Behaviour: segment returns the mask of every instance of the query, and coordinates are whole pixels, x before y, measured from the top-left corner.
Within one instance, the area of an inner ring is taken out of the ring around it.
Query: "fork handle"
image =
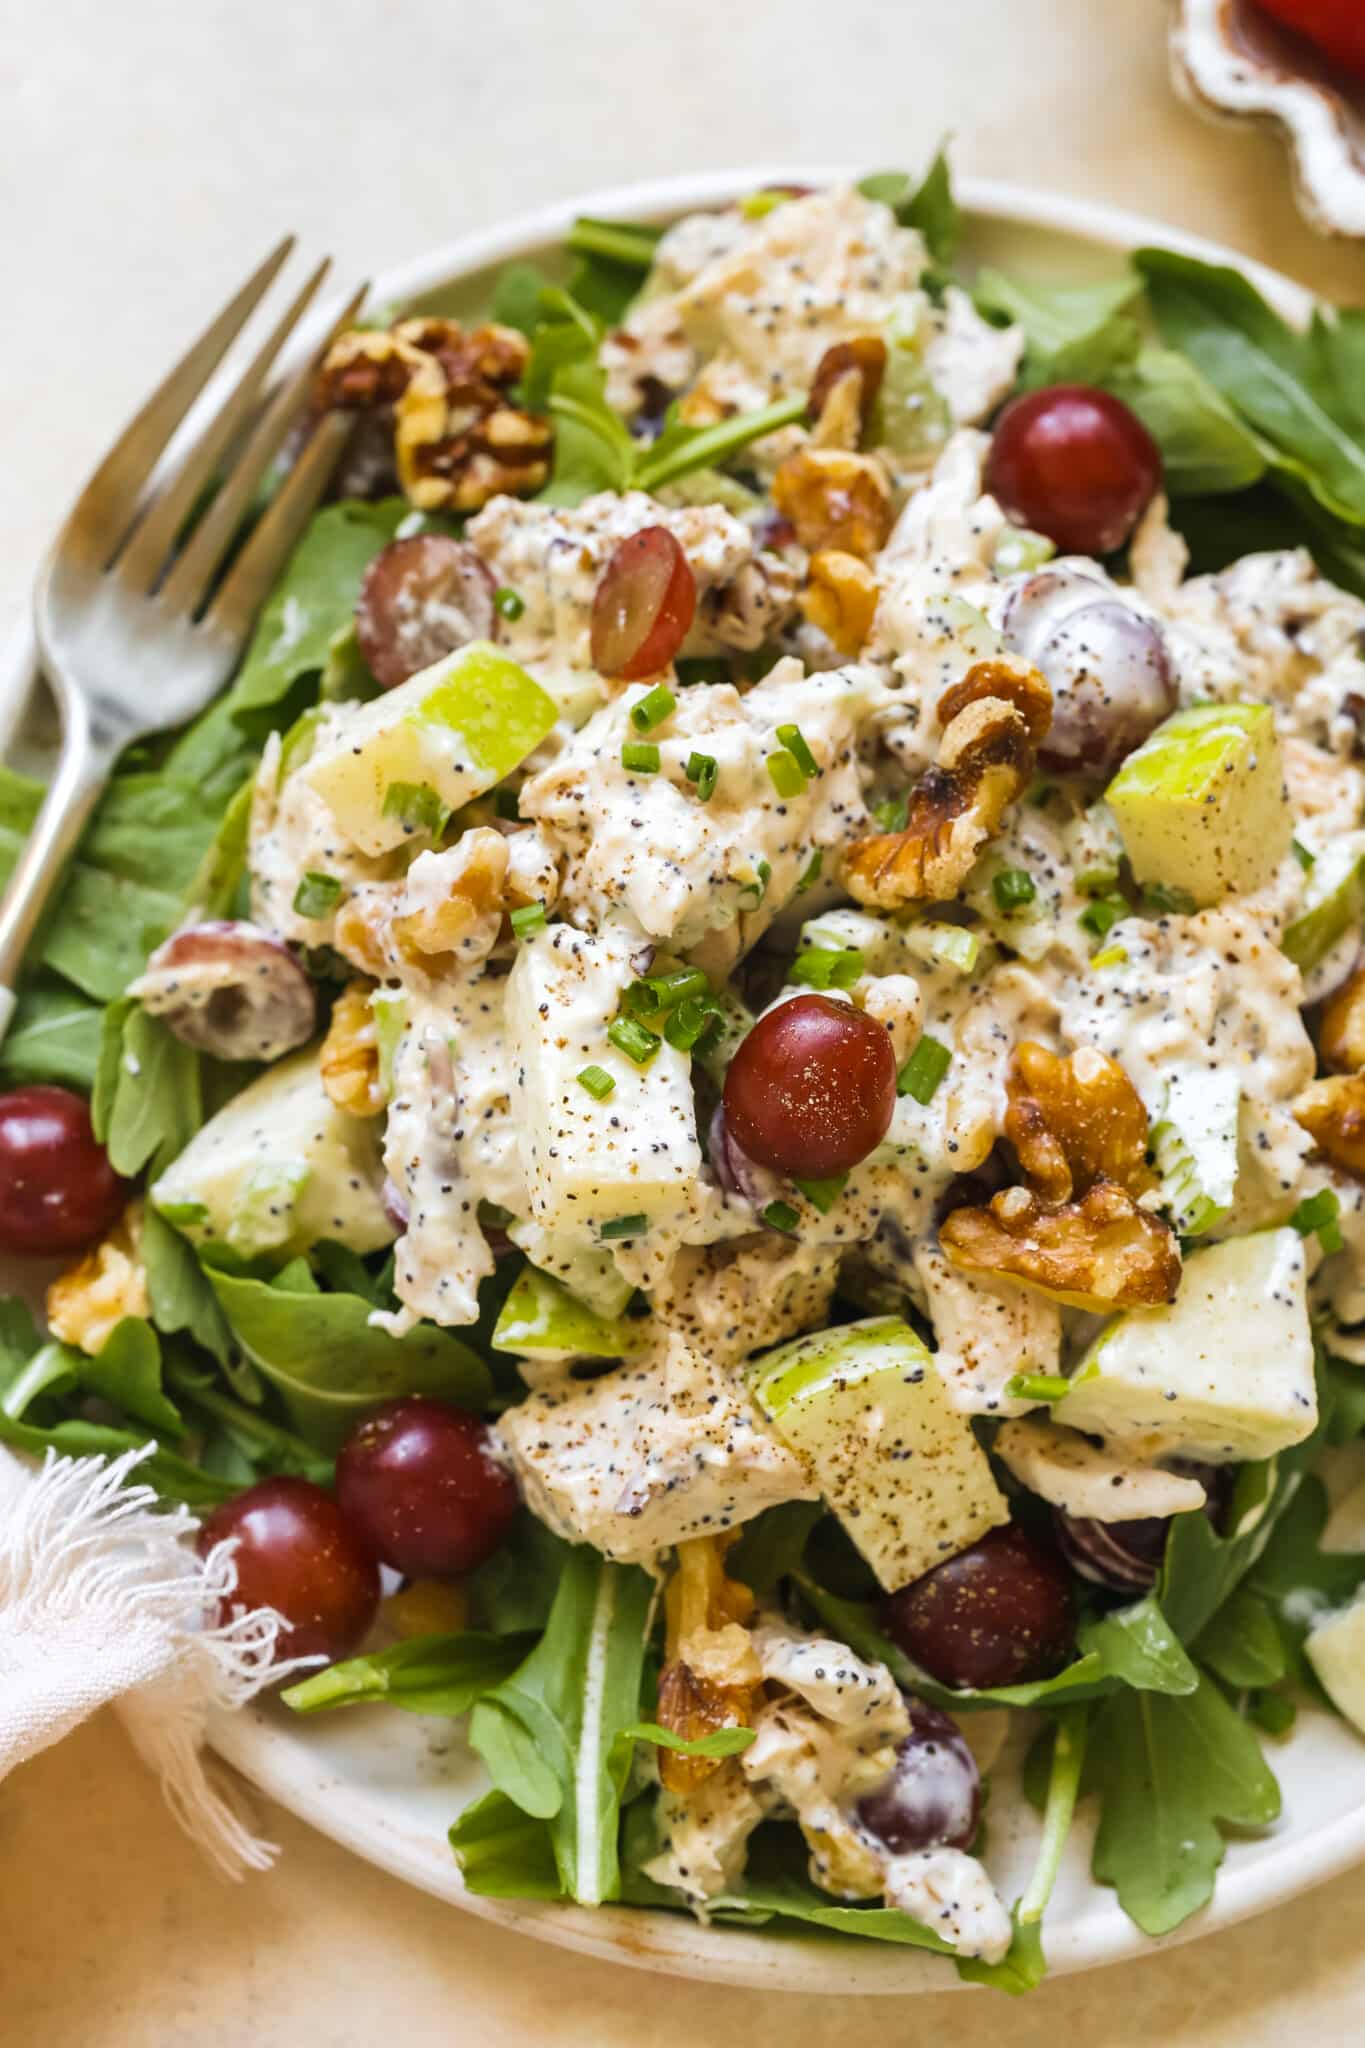
[[[82,701],[68,694],[63,705],[63,742],[56,769],[25,846],[0,903],[0,1042],[5,1036],[14,1013],[20,967],[40,917],[80,837],[108,777],[115,750],[96,736]]]

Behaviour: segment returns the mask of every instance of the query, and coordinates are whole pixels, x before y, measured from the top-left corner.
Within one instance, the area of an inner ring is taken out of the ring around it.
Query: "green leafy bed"
[[[1304,1693],[1325,1704],[1301,1653],[1307,1611],[1351,1596],[1365,1565],[1321,1552],[1325,1496],[1311,1469],[1324,1441],[1353,1439],[1365,1424],[1360,1376],[1323,1359],[1318,1435],[1268,1466],[1243,1468],[1228,1535],[1195,1513],[1175,1519],[1159,1584],[1146,1599],[1084,1616],[1074,1662],[1046,1682],[965,1696],[932,1683],[878,1633],[872,1589],[818,1507],[773,1508],[747,1528],[732,1561],[733,1573],[959,1714],[1004,1703],[1040,1717],[1025,1784],[1044,1816],[1037,1867],[1016,1908],[1014,1945],[1002,1965],[960,1964],[963,1975],[1018,1992],[1042,1977],[1041,1919],[1078,1797],[1096,1803],[1095,1873],[1144,1931],[1166,1933],[1209,1899],[1229,1828],[1262,1828],[1276,1819],[1280,1794],[1256,1733],[1284,1734]],[[53,1081],[91,1093],[97,1128],[122,1174],[159,1170],[248,1075],[191,1052],[123,995],[151,949],[194,906],[216,916],[241,910],[249,786],[262,743],[326,695],[372,691],[350,624],[366,563],[413,515],[400,500],[335,503],[317,514],[280,579],[231,691],[188,731],[125,757],[39,937],[2,1058],[5,1082]],[[214,1246],[198,1254],[168,1221],[149,1212],[144,1243],[152,1319],[121,1322],[95,1358],[43,1338],[19,1303],[0,1304],[0,1439],[21,1451],[113,1452],[157,1438],[145,1475],[167,1497],[203,1510],[271,1472],[326,1478],[348,1423],[369,1404],[401,1391],[426,1390],[492,1413],[517,1390],[487,1338],[516,1261],[485,1287],[481,1322],[461,1337],[426,1325],[400,1340],[368,1319],[392,1301],[390,1266],[325,1242],[277,1271]],[[656,1604],[648,1575],[562,1544],[527,1516],[473,1582],[474,1626],[333,1666],[286,1695],[301,1714],[372,1701],[431,1716],[463,1715],[492,1787],[450,1830],[467,1885],[485,1894],[676,1907],[642,1871],[655,1847],[647,1759],[655,1742]],[[988,270],[967,281],[988,319],[1019,322],[1027,338],[1020,387],[1083,379],[1114,391],[1142,416],[1161,447],[1174,517],[1203,569],[1259,546],[1307,545],[1330,576],[1365,596],[1365,311],[1345,312],[1293,333],[1238,273],[1148,248],[1107,283],[1046,287]],[[557,453],[545,498],[568,505],[597,489],[656,488],[690,473],[733,493],[750,442],[803,414],[795,400],[698,431],[670,415],[657,439],[638,442],[608,404],[596,344],[644,283],[658,231],[584,220],[568,240],[576,264],[566,288],[527,263],[501,274],[492,310],[531,339],[524,400],[555,420]],[[797,1831],[771,1823],[759,1833],[742,1886],[713,1903],[718,1923],[786,1923],[949,1953],[941,1939],[896,1910],[838,1903],[810,1883]],[[942,157],[922,181],[880,173],[864,186],[926,236],[936,293],[952,278],[960,225]],[[42,792],[36,783],[0,769],[0,877],[13,865]],[[733,1729],[710,1741],[717,1756],[748,1740]]]

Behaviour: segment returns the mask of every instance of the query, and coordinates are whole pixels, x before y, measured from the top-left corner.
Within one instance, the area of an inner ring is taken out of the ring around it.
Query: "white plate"
[[[609,1907],[590,1909],[475,1897],[464,1892],[445,1837],[450,1821],[487,1781],[451,1726],[377,1708],[355,1709],[302,1723],[270,1703],[214,1723],[213,1745],[262,1791],[366,1859],[467,1911],[550,1942],[622,1963],[716,1981],[791,1991],[892,1994],[953,1988],[959,1980],[946,1960],[878,1943],[703,1927],[684,1915]],[[1090,1829],[1081,1815],[1046,1924],[1046,1947],[1054,1973],[1093,1967],[1187,1940],[1269,1907],[1365,1858],[1365,1745],[1328,1715],[1305,1709],[1291,1739],[1272,1748],[1284,1795],[1284,1818],[1264,1836],[1230,1843],[1213,1905],[1164,1943],[1148,1942],[1088,1874]],[[1304,320],[1312,303],[1300,286],[1200,240],[1112,210],[992,183],[963,181],[969,256],[1041,278],[1079,280],[1113,271],[1114,253],[1152,241],[1242,268],[1289,319]],[[829,182],[848,170],[785,165],[647,184],[564,204],[492,233],[469,237],[378,281],[379,302],[420,300],[456,311],[478,308],[498,265],[516,257],[544,258],[556,248],[577,212],[660,221],[768,184]],[[1002,1784],[992,1804],[990,1865],[1004,1894],[1014,1896],[1031,1859],[1034,1817]],[[0,677],[0,710],[26,696],[33,672],[31,641],[22,635]]]

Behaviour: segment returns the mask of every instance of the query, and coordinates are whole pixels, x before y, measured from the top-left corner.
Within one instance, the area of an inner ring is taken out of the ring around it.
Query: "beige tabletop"
[[[18,619],[42,543],[101,446],[172,351],[284,226],[337,255],[348,278],[549,198],[633,178],[762,158],[917,163],[951,130],[961,168],[1111,201],[1229,242],[1339,298],[1365,302],[1365,250],[1318,241],[1295,213],[1279,143],[1262,134],[1207,129],[1170,95],[1159,0],[597,0],[577,6],[542,0],[68,0],[15,3],[0,48],[0,243],[7,301],[0,355],[6,421],[0,501],[0,627]],[[1173,1954],[1047,1987],[1022,2006],[985,1994],[893,2004],[774,1998],[647,1977],[528,1944],[408,1891],[276,1811],[268,1822],[284,1851],[278,1870],[234,1889],[215,1879],[178,1835],[113,1722],[105,1718],[17,1773],[0,1790],[0,2039],[29,2048],[355,2048],[550,2042],[609,2048],[705,2048],[780,2035],[785,2048],[849,2048],[871,2036],[976,2048],[1163,2043],[1202,2048],[1365,2042],[1365,1870],[1276,1913]]]

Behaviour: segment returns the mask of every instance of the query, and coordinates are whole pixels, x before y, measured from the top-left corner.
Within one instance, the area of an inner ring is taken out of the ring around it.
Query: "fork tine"
[[[140,591],[150,591],[200,497],[213,481],[217,464],[248,419],[270,367],[316,293],[330,267],[330,258],[323,258],[245,370],[239,382],[167,489],[156,498],[116,558],[118,569]]]
[[[253,429],[241,454],[162,586],[161,597],[168,607],[197,612],[210,595],[212,583],[250,508],[254,494],[312,388],[317,369],[335,335],[350,322],[364,300],[369,286],[364,285],[355,293],[297,371],[280,388]],[[268,511],[260,524],[264,527],[271,516]]]
[[[353,414],[332,412],[321,421],[296,465],[256,526],[244,550],[213,599],[202,623],[207,627],[244,639],[280,570],[321,497],[334,467],[357,422]]]
[[[159,458],[216,367],[293,250],[295,237],[289,235],[272,251],[149,398],[96,469],[77,500],[57,544],[61,549],[91,515],[132,507]]]

